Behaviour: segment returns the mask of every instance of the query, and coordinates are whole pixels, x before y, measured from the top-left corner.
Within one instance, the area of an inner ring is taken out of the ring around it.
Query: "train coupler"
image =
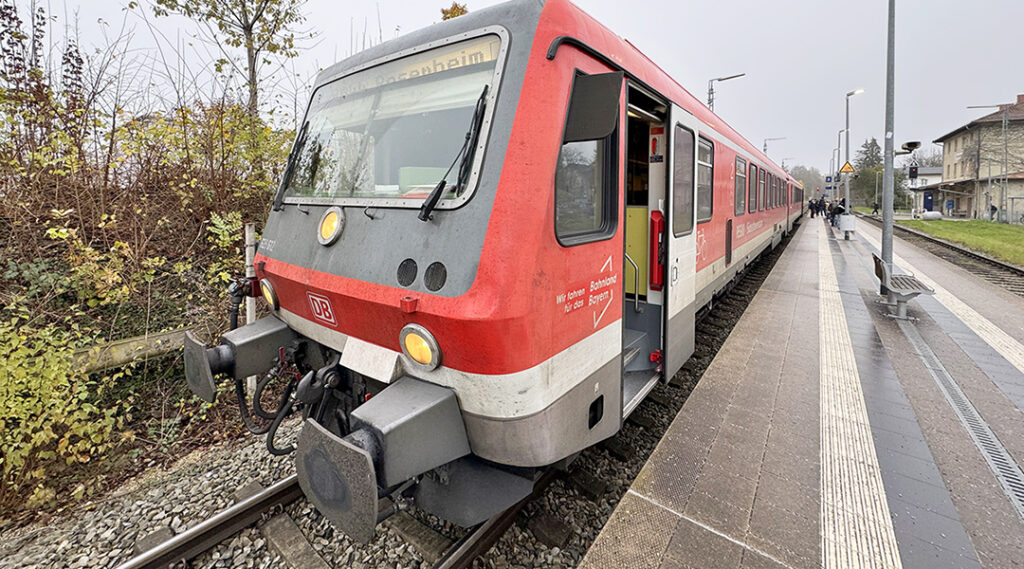
[[[300,485],[306,495],[322,514],[353,539],[365,543],[373,539],[380,514],[378,507],[379,488],[400,487],[415,477],[469,454],[470,448],[458,403],[451,389],[404,376],[351,412],[352,432],[341,438],[313,419],[307,419],[299,436],[296,455],[296,467]]]
[[[209,348],[197,339],[191,332],[187,332],[184,342],[185,372],[189,388],[196,395],[209,402],[213,402],[216,394],[215,374],[224,373],[236,379],[262,374],[273,366],[279,347],[289,345],[300,337],[276,316],[267,316],[252,323],[232,330],[222,336],[220,344]]]

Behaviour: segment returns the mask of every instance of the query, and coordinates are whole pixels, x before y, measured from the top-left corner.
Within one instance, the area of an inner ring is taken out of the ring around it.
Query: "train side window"
[[[672,227],[674,236],[679,237],[691,233],[693,229],[693,188],[694,174],[693,170],[694,150],[694,136],[693,132],[677,124],[674,131],[673,150]]]
[[[756,165],[752,164],[750,166],[748,180],[748,212],[753,213],[757,211],[757,188],[758,170]]]
[[[710,141],[701,138],[699,142],[697,159],[698,163],[697,182],[697,223],[707,222],[712,218],[713,206],[713,159],[714,149]]]
[[[621,72],[589,75],[577,71],[572,87],[563,138],[555,173],[555,232],[558,240],[564,247],[605,239],[614,234],[616,217],[616,149],[619,100],[623,76]]]
[[[561,148],[555,178],[555,222],[556,236],[565,246],[592,241],[607,236],[612,225],[610,217],[614,210],[609,202],[613,199],[612,176],[609,171],[615,167],[608,151],[611,140],[607,139],[565,143]]]
[[[758,177],[758,211],[764,211],[766,204],[766,172],[763,168],[759,168]]]
[[[746,209],[746,203],[745,199],[747,190],[746,173],[747,163],[742,157],[736,157],[736,168],[734,190],[735,201],[734,206],[734,215],[739,216],[744,214]]]
[[[770,175],[770,187],[771,189],[769,201],[769,208],[773,209],[777,206],[778,200],[777,201],[778,193],[778,178],[774,175]]]
[[[774,180],[774,176],[770,172],[767,174],[766,195],[766,209],[769,210],[773,208],[774,192],[775,187]]]

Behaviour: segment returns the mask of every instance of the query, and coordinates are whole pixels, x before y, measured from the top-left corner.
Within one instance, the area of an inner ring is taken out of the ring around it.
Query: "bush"
[[[116,377],[112,375],[93,380],[76,368],[75,347],[84,341],[65,323],[35,328],[27,325],[25,314],[15,314],[0,321],[0,350],[5,356],[0,362],[0,492],[0,502],[7,503],[31,490],[28,506],[49,500],[54,491],[50,480],[71,465],[89,462],[96,456],[106,452],[132,435],[114,432],[121,427],[125,407],[117,404],[100,408],[94,403]]]
[[[146,91],[148,82],[124,81],[133,64],[111,65],[128,50],[129,34],[103,52],[83,55],[72,37],[58,44],[44,34],[54,26],[41,5],[23,22],[15,0],[0,0],[0,213],[0,308],[0,364],[0,515],[27,505],[21,496],[32,495],[31,505],[46,504],[90,490],[78,483],[119,468],[140,468],[141,461],[124,461],[126,453],[150,452],[149,459],[188,444],[194,446],[233,431],[223,422],[238,422],[233,408],[209,409],[187,395],[180,359],[137,363],[135,370],[92,378],[75,365],[75,351],[103,342],[188,326],[207,339],[226,329],[225,281],[243,272],[243,222],[261,224],[267,213],[294,133],[248,111],[227,93],[209,100],[176,100],[174,105],[161,105]],[[134,439],[132,449],[120,444]]]

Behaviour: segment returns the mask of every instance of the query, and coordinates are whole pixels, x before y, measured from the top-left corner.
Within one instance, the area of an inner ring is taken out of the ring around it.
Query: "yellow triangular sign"
[[[851,174],[855,172],[854,168],[848,160],[840,170],[840,173],[849,174]]]

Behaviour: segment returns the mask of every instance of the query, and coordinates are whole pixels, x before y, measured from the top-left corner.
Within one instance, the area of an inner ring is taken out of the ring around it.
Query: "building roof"
[[[999,109],[959,127],[956,129],[933,140],[933,142],[941,144],[943,141],[973,126],[982,124],[995,123],[1001,123],[1003,116],[1003,111],[1006,110],[1008,121],[1015,121],[1024,120],[1024,94],[1018,94],[1015,102],[999,105]]]
[[[952,180],[944,180],[930,184],[906,188],[911,191],[939,190],[943,188],[949,188],[961,184],[979,182],[977,183],[989,182],[989,177],[981,177],[977,178],[967,178]],[[1024,171],[1009,173],[1006,177],[1010,180],[1024,180]],[[991,178],[992,181],[997,182],[1002,180],[1002,175],[993,175]]]

